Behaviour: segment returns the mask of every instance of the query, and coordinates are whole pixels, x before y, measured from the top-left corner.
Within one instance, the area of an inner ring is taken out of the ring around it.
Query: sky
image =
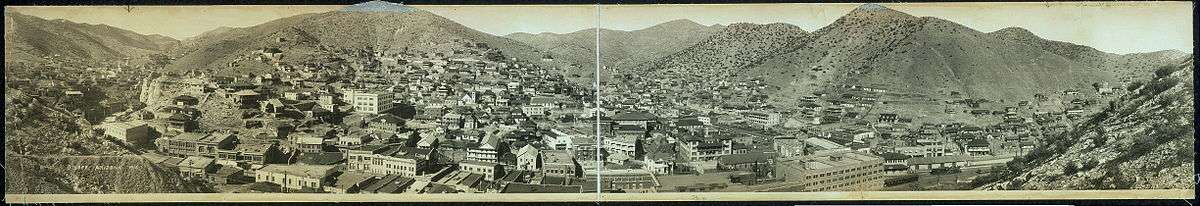
[[[989,32],[1008,27],[1022,27],[1043,38],[1091,46],[1102,51],[1121,54],[1172,49],[1190,52],[1192,48],[1192,2],[1076,2],[1072,3],[886,3],[880,5],[917,16],[930,16],[950,20],[980,31]],[[689,19],[704,25],[740,23],[786,23],[796,25],[809,31],[814,31],[830,23],[861,4],[730,4],[702,5],[691,4],[687,5],[602,5],[598,16],[595,5],[489,5],[455,6],[411,5],[450,19],[477,30],[497,35],[504,35],[516,32],[537,33],[545,32],[564,33],[598,27],[622,30],[635,30],[678,19]],[[272,20],[301,14],[332,11],[344,7],[339,5],[324,6],[136,6],[129,10],[119,6],[47,7],[6,7],[6,10],[51,19],[64,19],[81,23],[104,24],[145,34],[159,34],[178,39],[184,39],[222,26],[235,27],[253,26]]]

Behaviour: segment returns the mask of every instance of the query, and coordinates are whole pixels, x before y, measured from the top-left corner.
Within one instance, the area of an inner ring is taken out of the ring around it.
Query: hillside
[[[633,74],[637,71],[647,71],[663,75],[679,74],[696,75],[701,78],[725,79],[741,73],[744,68],[757,64],[763,59],[767,59],[776,55],[797,50],[808,40],[810,34],[796,26],[782,23],[764,24],[736,23],[730,25],[714,35],[677,53],[667,56],[659,61],[646,64],[643,70],[634,70],[627,73]]]
[[[1058,95],[1065,90],[1089,91],[1094,83],[1108,83],[1115,85],[1140,77],[1157,67],[1176,61],[1187,54],[1175,51],[1120,55],[1102,52],[1085,46],[1043,39],[1017,27],[986,33],[946,20],[930,17],[918,17],[874,4],[867,4],[853,10],[829,25],[810,33],[786,24],[760,25],[739,24],[727,27],[725,31],[675,54],[653,61],[644,68],[655,71],[656,79],[685,79],[689,82],[702,83],[715,79],[738,83],[762,78],[769,86],[770,102],[776,106],[794,105],[801,96],[830,89],[839,85],[855,85],[886,89],[890,94],[917,97],[922,100],[957,98],[987,99],[995,102],[1033,100],[1035,93],[1048,96],[1047,102],[1061,102],[1065,98]],[[911,109],[941,111],[943,106],[925,103],[893,105],[900,110]],[[885,99],[883,101],[916,101],[912,99]]]
[[[681,19],[663,23],[643,29],[628,31],[605,29],[600,29],[600,51],[601,61],[608,67],[614,70],[621,70],[633,68],[645,62],[673,54],[699,42],[720,31],[725,27],[720,25],[707,26],[688,20]],[[547,52],[558,61],[563,61],[582,64],[582,68],[594,68],[596,40],[596,29],[585,29],[578,31],[564,34],[548,33],[530,34],[526,33],[517,33],[506,35],[505,37],[525,43]],[[591,74],[590,70],[585,69],[579,73]]]
[[[63,20],[48,20],[37,17],[5,11],[5,32],[4,36],[5,62],[43,62],[48,60],[44,57],[52,57],[57,59],[95,61],[114,60],[126,58],[144,58],[149,54],[161,52],[178,43],[175,39],[159,35],[143,35],[130,31],[101,24],[100,25],[79,23]]]
[[[19,156],[5,155],[5,189],[8,194],[85,194],[108,193],[170,193],[203,192],[207,190],[202,185],[189,183],[180,177],[178,171],[172,168],[162,167],[140,157],[134,156],[81,156],[47,157]]]
[[[235,28],[212,32],[184,42],[186,46],[172,52],[176,59],[166,68],[173,73],[195,70],[204,71],[209,70],[230,74],[270,71],[272,65],[251,61],[256,50],[277,49],[282,53],[281,62],[297,65],[307,63],[319,63],[325,59],[338,58],[336,54],[377,52],[393,54],[441,55],[452,58],[456,53],[474,49],[488,50],[504,57],[515,57],[527,60],[540,59],[541,55],[532,48],[516,41],[479,32],[429,12],[396,4],[395,6],[381,9],[355,9],[357,5],[338,11],[293,16],[245,28]]]
[[[1173,66],[1161,67],[1151,74],[1155,77],[1148,81],[1139,81],[1128,88],[1131,92],[1110,103],[1103,111],[1093,115],[1086,121],[1074,126],[1071,131],[1048,139],[1049,145],[1038,147],[1027,156],[1009,163],[1006,169],[992,177],[978,182],[999,181],[980,188],[998,190],[1092,189],[1193,189],[1195,183],[1193,178],[1195,154],[1194,149],[1194,86],[1193,82],[1194,62],[1189,58],[1183,62]]]
[[[80,113],[62,109],[76,102],[63,102],[53,97],[34,97],[20,90],[5,88],[5,116],[4,148],[5,154],[28,155],[112,155],[129,154],[124,148],[107,140],[99,138],[91,132],[92,124],[85,120]]]

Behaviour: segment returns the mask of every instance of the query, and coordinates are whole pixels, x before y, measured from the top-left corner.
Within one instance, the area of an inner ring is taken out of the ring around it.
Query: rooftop
[[[332,171],[335,166],[333,165],[280,165],[275,164],[271,165],[268,165],[259,170],[260,172],[279,173],[310,178],[322,178],[328,175]]]
[[[512,183],[508,183],[500,192],[503,193],[577,193],[581,192],[582,188],[580,185],[560,185],[538,184]]]

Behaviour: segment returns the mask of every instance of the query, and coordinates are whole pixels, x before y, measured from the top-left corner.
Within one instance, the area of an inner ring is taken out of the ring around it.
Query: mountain
[[[699,78],[706,79],[714,78],[719,79],[734,76],[746,67],[755,65],[761,60],[770,58],[775,55],[792,52],[800,48],[810,38],[809,33],[794,25],[780,23],[764,24],[736,23],[724,28],[717,33],[698,43],[690,46],[676,53],[669,55],[658,61],[649,63],[639,69],[657,74],[667,75],[674,74],[694,75]],[[631,74],[638,73],[634,71],[625,72]]]
[[[917,17],[875,4],[867,4],[853,10],[829,25],[811,33],[806,33],[798,29],[751,30],[735,35],[718,34],[677,54],[656,60],[647,69],[659,71],[658,79],[679,79],[701,74],[694,82],[707,82],[711,79],[725,79],[736,82],[762,77],[773,88],[771,97],[776,105],[793,105],[799,97],[839,85],[858,85],[886,89],[891,93],[918,97],[927,101],[931,98],[947,98],[952,93],[960,93],[959,98],[979,98],[997,101],[1031,100],[1035,94],[1053,94],[1070,89],[1087,91],[1093,83],[1126,81],[1183,56],[1177,52],[1163,52],[1121,55],[1105,53],[1085,46],[1042,39],[1022,29],[1014,28],[986,33],[946,20],[930,17]],[[921,102],[908,106],[925,108],[932,104]],[[726,31],[737,28],[732,24]],[[783,28],[793,26],[778,25]]]
[[[178,43],[178,40],[159,35],[144,35],[134,32],[101,24],[92,24],[78,23],[60,19],[54,20],[48,20],[15,12],[5,11],[4,53],[6,62],[38,62],[45,61],[44,57],[58,56],[64,59],[98,61],[110,59],[135,58],[143,58],[149,54],[161,52]]]
[[[980,189],[1026,190],[1064,189],[1193,189],[1195,183],[1193,178],[1195,154],[1194,147],[1194,64],[1193,59],[1189,57],[1184,61],[1156,69],[1148,80],[1138,81],[1127,88],[1130,92],[1113,101],[1102,111],[1091,116],[1085,121],[1073,126],[1070,131],[1046,140],[1047,145],[1039,147],[1026,156],[1015,160],[1008,164],[1006,170],[999,171],[989,179],[978,182],[997,181]]]
[[[629,31],[605,29],[600,29],[600,51],[601,61],[607,67],[617,70],[635,67],[647,61],[657,59],[672,54],[701,41],[721,31],[724,27],[719,25],[707,26],[688,20],[681,19],[662,23],[657,25],[642,29]],[[586,68],[594,68],[596,41],[596,29],[586,29],[564,34],[548,33],[533,34],[525,33],[515,33],[504,36],[522,42],[549,53],[558,61],[566,61],[580,64],[586,74],[591,74],[591,70]]]
[[[299,15],[275,20],[255,26],[231,29],[184,42],[185,46],[171,54],[177,57],[166,69],[173,72],[203,70],[238,73],[271,71],[272,65],[251,61],[259,50],[280,50],[282,62],[297,63],[314,63],[339,58],[337,55],[349,52],[376,52],[392,54],[404,53],[417,54],[440,54],[450,56],[469,50],[488,50],[507,57],[515,57],[527,60],[538,59],[542,56],[533,48],[516,41],[480,32],[429,12],[397,4],[373,1],[330,12]]]

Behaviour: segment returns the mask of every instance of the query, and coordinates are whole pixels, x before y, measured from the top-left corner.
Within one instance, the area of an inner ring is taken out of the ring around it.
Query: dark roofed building
[[[501,189],[500,193],[580,193],[582,190],[582,186],[578,185],[557,185],[537,184],[515,183],[509,183]]]

